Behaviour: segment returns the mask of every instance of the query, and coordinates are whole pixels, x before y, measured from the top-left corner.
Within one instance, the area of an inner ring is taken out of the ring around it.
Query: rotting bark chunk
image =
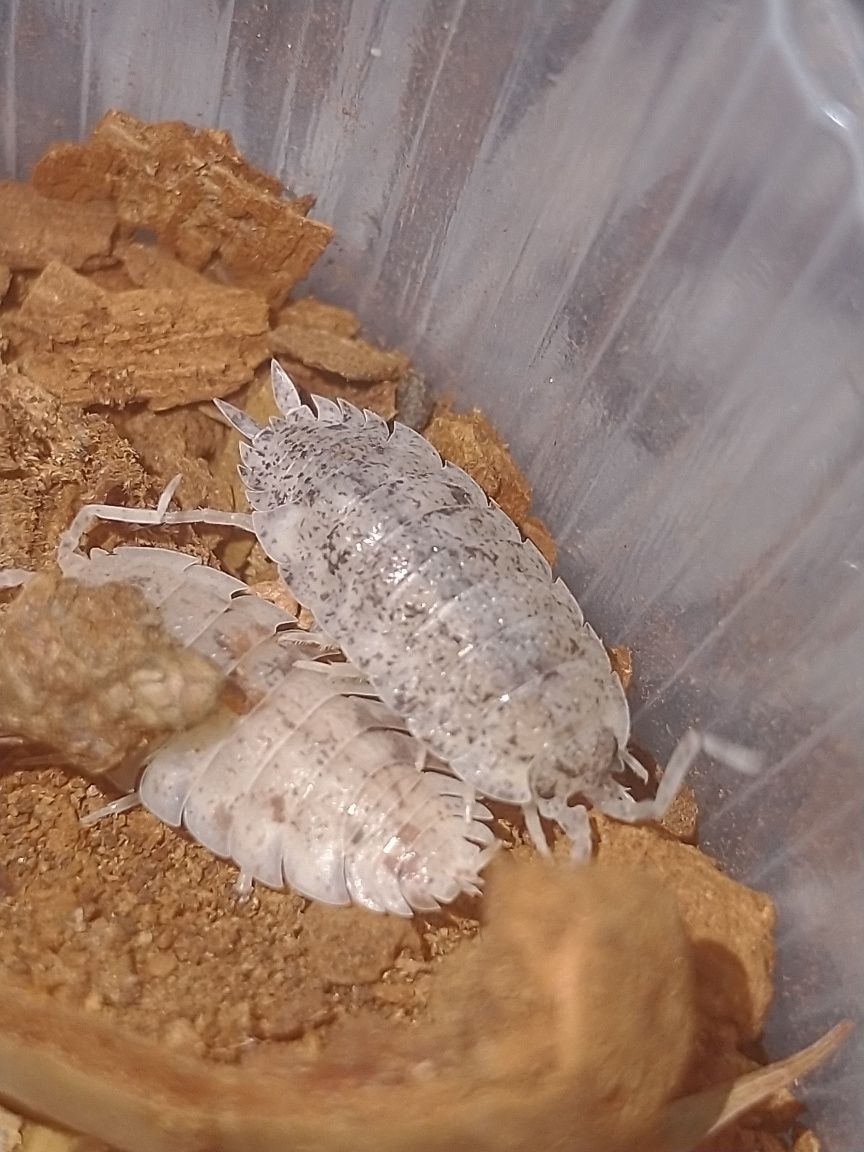
[[[0,262],[13,271],[38,270],[56,259],[75,269],[97,268],[114,261],[111,251],[113,238],[118,224],[116,213],[111,205],[103,202],[86,203],[61,203],[42,196],[29,185],[22,183],[0,182]]]
[[[293,323],[284,323],[271,333],[271,347],[274,352],[284,353],[310,367],[319,369],[358,383],[402,378],[410,367],[407,357],[398,352],[379,349],[363,341],[344,338],[334,333]]]
[[[33,285],[22,307],[7,320],[7,329],[23,370],[65,403],[115,405],[145,400],[156,410],[226,395],[252,379],[255,368],[267,355],[267,308],[259,296],[242,289],[139,289],[109,293],[60,264],[52,262]]]
[[[132,228],[150,230],[184,262],[197,270],[216,262],[230,272],[233,282],[263,291],[271,304],[280,304],[297,281],[305,277],[332,237],[332,230],[323,223],[305,218],[310,199],[282,200],[280,183],[251,166],[237,152],[228,133],[210,130],[198,131],[177,121],[149,125],[123,112],[111,111],[98,123],[85,144],[58,144],[39,161],[31,177],[36,188],[45,195],[68,200],[114,199],[121,222]]]
[[[60,404],[48,391],[19,372],[0,366],[0,534],[4,565],[33,567],[52,559],[59,534],[67,528],[81,504],[109,502],[145,505],[152,500],[152,486],[126,439],[121,438],[103,416]]]

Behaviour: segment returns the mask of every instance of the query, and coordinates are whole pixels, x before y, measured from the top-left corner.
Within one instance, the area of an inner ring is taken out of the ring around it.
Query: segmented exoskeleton
[[[383,701],[403,718],[406,728],[483,797],[522,806],[530,832],[541,851],[548,851],[539,816],[557,821],[572,839],[576,856],[591,852],[585,803],[628,822],[662,818],[700,749],[747,773],[758,765],[753,753],[715,737],[688,730],[672,755],[655,798],[635,802],[618,778],[625,768],[644,776],[644,770],[628,750],[630,716],[626,697],[604,647],[563,581],[554,578],[546,560],[463,470],[444,461],[424,437],[397,423],[390,425],[371,412],[314,395],[305,403],[289,378],[275,361],[272,370],[274,396],[282,415],[263,426],[225,401],[215,401],[220,411],[250,443],[241,445],[241,471],[252,515],[211,510],[168,511],[164,500],[155,522],[226,524],[254,532],[295,596],[368,679]],[[107,518],[142,522],[134,513],[102,506],[93,513]]]
[[[307,897],[334,904],[353,902],[371,909],[405,915],[446,905],[462,892],[477,893],[494,834],[485,822],[490,813],[411,736],[393,711],[377,699],[367,680],[322,636],[301,630],[295,617],[256,595],[241,582],[182,553],[159,548],[125,547],[82,555],[76,545],[93,512],[85,508],[60,544],[60,570],[82,583],[121,581],[134,584],[157,610],[163,627],[179,641],[214,662],[226,677],[225,703],[206,720],[149,751],[135,791],[87,818],[86,823],[140,803],[172,827],[183,826],[193,838],[219,856],[233,859],[240,868],[239,890],[247,893],[254,880],[274,888],[290,886]]]

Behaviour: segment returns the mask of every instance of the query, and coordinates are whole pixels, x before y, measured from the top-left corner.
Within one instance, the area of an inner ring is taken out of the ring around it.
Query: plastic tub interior
[[[359,310],[369,332],[405,347],[434,386],[487,410],[536,484],[538,508],[562,544],[561,569],[604,639],[633,646],[637,661],[636,738],[662,757],[690,724],[764,749],[769,766],[756,781],[737,778],[707,763],[697,772],[706,844],[737,877],[769,891],[780,905],[780,977],[768,1044],[781,1055],[864,1005],[864,187],[864,17],[846,0],[76,0],[0,0],[0,172],[23,177],[50,141],[84,136],[107,108],[227,128],[247,155],[295,189],[318,193],[317,215],[335,225],[338,238],[312,276],[311,287]],[[864,1149],[864,1049],[860,1030],[841,1058],[805,1088],[813,1117],[832,1152]]]

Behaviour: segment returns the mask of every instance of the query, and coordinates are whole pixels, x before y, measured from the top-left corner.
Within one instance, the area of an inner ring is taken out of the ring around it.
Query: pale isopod
[[[630,717],[627,700],[604,647],[568,589],[537,550],[464,471],[447,463],[419,433],[342,402],[314,396],[305,404],[288,376],[273,362],[273,389],[282,416],[263,427],[223,400],[216,406],[249,442],[241,446],[241,472],[252,515],[204,510],[167,513],[164,502],[158,523],[205,522],[237,525],[254,532],[298,600],[311,609],[319,626],[336,641],[411,732],[484,797],[521,806],[536,844],[547,851],[539,816],[556,820],[571,837],[577,856],[591,851],[585,802],[628,822],[662,817],[700,749],[744,772],[756,770],[755,754],[715,737],[688,730],[672,755],[655,798],[636,803],[617,778],[624,768],[644,772],[629,751]],[[122,511],[102,508],[97,513],[113,519],[134,519]]]
[[[158,548],[126,547],[83,555],[76,546],[90,513],[85,509],[62,539],[58,557],[64,574],[86,584],[122,581],[135,585],[157,609],[165,629],[179,641],[217,664],[231,689],[224,704],[206,720],[151,750],[135,791],[86,818],[88,822],[141,803],[162,821],[180,828],[218,856],[231,859],[240,867],[239,890],[246,894],[255,880],[275,889],[289,886],[308,898],[335,904],[351,903],[400,915],[433,910],[464,892],[476,894],[495,838],[486,822],[490,813],[411,736],[393,711],[377,699],[367,680],[321,636],[300,630],[294,617],[248,590],[244,584],[182,553]]]

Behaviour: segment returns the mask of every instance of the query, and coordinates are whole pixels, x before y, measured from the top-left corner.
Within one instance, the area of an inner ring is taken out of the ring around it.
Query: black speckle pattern
[[[618,799],[621,789],[608,783],[613,764],[602,749],[627,745],[630,711],[600,640],[584,622],[577,603],[532,544],[524,542],[513,523],[461,469],[445,464],[424,438],[397,423],[391,431],[383,421],[343,404],[341,421],[330,412],[320,420],[308,406],[295,409],[256,437],[243,460],[259,538],[300,601],[311,609],[323,630],[340,644],[388,704],[405,717],[408,728],[484,796],[520,804],[536,800],[535,780],[556,780],[559,794]]]

